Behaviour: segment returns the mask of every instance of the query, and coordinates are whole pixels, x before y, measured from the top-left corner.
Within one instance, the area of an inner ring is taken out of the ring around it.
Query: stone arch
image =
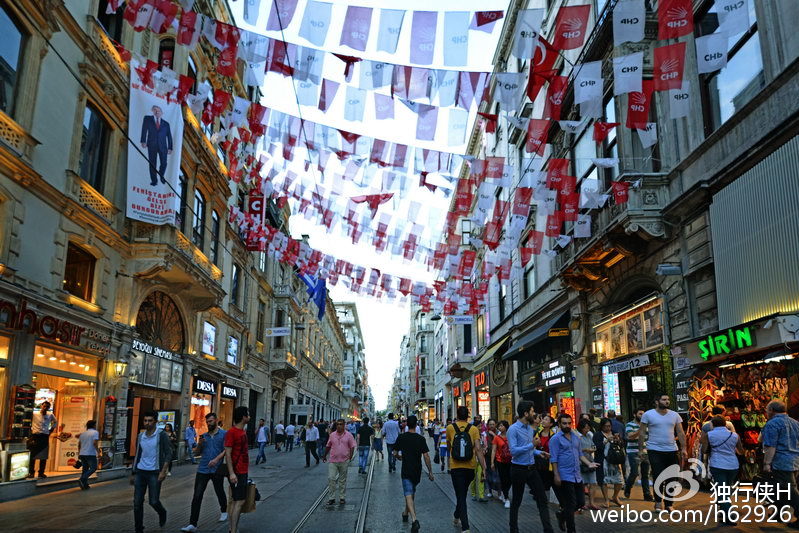
[[[177,298],[169,294],[161,288],[156,287],[144,294],[137,306],[132,308],[137,310],[132,321],[132,326],[143,339],[158,346],[179,353],[187,351],[189,330],[186,318],[189,316]]]

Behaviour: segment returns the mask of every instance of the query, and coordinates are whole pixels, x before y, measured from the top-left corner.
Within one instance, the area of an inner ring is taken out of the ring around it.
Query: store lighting
[[[58,359],[54,356],[50,356],[48,359],[51,361],[54,361]]]
[[[121,377],[124,373],[127,366],[127,363],[123,361],[118,361],[114,363],[114,370],[116,377]]]
[[[37,357],[40,358],[44,358],[45,356],[45,354],[41,353],[37,354]]]
[[[62,364],[67,362],[66,359],[60,359],[59,362],[62,363]]]
[[[74,360],[73,360],[68,363],[72,366],[73,366],[77,364]]]

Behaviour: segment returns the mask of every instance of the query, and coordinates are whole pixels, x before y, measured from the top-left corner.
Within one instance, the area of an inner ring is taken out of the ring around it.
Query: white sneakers
[[[228,513],[224,512],[223,514],[222,512],[218,521],[220,522],[224,522],[228,520]]]
[[[193,533],[197,531],[198,531],[197,527],[193,525],[190,524],[182,528],[181,529],[182,532],[187,533]]]
[[[504,503],[504,508],[509,509],[510,509],[511,505],[511,503],[509,499],[506,499]]]

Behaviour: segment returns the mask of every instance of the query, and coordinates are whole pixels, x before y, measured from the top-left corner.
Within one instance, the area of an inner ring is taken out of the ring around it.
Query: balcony
[[[469,374],[472,371],[475,358],[474,354],[471,353],[467,354],[455,354],[454,358],[450,358],[447,368],[449,374],[460,379],[465,375]]]
[[[288,350],[286,349],[277,349],[273,348],[271,351],[270,364],[271,372],[274,376],[284,380],[290,379],[296,377],[299,372],[297,357]]]
[[[33,150],[39,142],[35,139],[10,117],[5,112],[0,112],[0,143],[4,144],[14,152],[21,158],[28,162],[32,160]]]
[[[649,241],[667,238],[667,227],[663,219],[662,211],[670,201],[668,181],[664,173],[642,175],[638,174],[629,176],[629,180],[640,179],[640,187],[629,189],[628,202],[624,204],[615,204],[609,203],[601,209],[592,211],[591,238],[574,240],[562,250],[555,260],[555,266],[565,283],[578,290],[591,290],[608,279],[608,270],[627,257],[634,256],[644,252]]]
[[[292,292],[290,284],[276,284],[274,287],[274,296],[278,298],[288,298],[292,296]]]
[[[225,295],[221,285],[222,271],[215,265],[175,227],[170,225],[156,226],[130,220],[131,227],[133,268],[136,277],[148,279],[170,285],[177,294],[183,292],[188,300],[194,302],[196,309],[206,309],[219,304]]]

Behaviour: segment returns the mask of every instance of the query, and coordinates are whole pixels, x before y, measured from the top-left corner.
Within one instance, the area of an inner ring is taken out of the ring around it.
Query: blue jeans
[[[133,504],[135,530],[137,533],[143,531],[143,508],[145,492],[149,492],[149,504],[158,514],[160,518],[166,514],[166,510],[160,502],[161,481],[158,481],[159,471],[149,471],[137,470],[134,476],[134,506]]]
[[[732,470],[710,467],[710,471],[714,480],[717,485],[731,487],[737,479],[738,469],[732,469]],[[725,499],[729,500],[723,503],[719,503],[718,506],[723,512],[725,521],[732,521],[726,516],[731,506],[729,499],[725,498]]]
[[[639,453],[632,452],[628,452],[629,470],[624,489],[624,493],[629,493],[639,474],[639,464],[642,490],[645,496],[650,495],[649,482],[649,472],[650,466],[647,460],[641,461],[640,458]]]
[[[258,464],[263,461],[264,463],[266,459],[265,454],[265,448],[268,443],[266,442],[258,442],[259,450],[258,454],[256,458],[256,464]]]
[[[186,445],[186,452],[191,463],[192,464],[197,464],[197,462],[194,455],[194,450],[196,446],[196,443],[191,445],[189,441],[185,441]]]
[[[367,466],[369,455],[370,450],[370,446],[358,446],[359,464],[359,471],[365,471]]]
[[[389,470],[396,470],[396,460],[393,455],[393,451],[396,443],[392,444],[386,443],[387,453],[388,454]]]
[[[88,456],[81,455],[79,458],[82,464],[82,473],[80,477],[80,484],[88,487],[88,480],[91,475],[96,471],[98,467],[98,463],[97,456],[93,455],[86,455]]]

